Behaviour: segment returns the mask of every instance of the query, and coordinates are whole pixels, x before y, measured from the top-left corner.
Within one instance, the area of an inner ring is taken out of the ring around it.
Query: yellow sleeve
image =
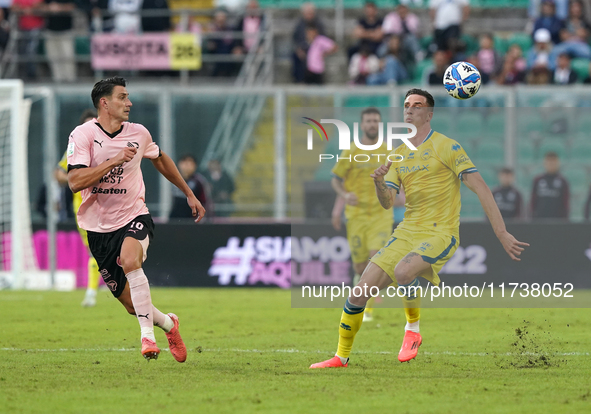
[[[58,164],[58,167],[62,169],[66,172],[67,172],[67,154],[65,151],[61,159]]]
[[[385,177],[385,181],[387,186],[396,190],[398,194],[400,191],[401,180],[400,179],[398,163],[393,162],[388,172]],[[391,153],[394,154],[395,152]]]
[[[443,161],[456,175],[462,181],[462,174],[477,172],[477,169],[470,159],[462,146],[457,142],[455,140],[449,139],[438,148],[438,152]]]
[[[343,150],[341,154],[338,156],[338,160],[332,170],[332,174],[337,177],[344,180],[346,177],[351,167],[351,161],[349,160],[350,156],[350,150]]]

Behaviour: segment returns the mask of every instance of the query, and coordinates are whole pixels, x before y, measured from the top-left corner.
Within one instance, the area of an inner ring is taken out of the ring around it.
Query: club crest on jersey
[[[112,280],[108,281],[107,280],[106,284],[109,288],[111,291],[115,292],[117,289],[117,282]]]
[[[426,161],[431,158],[431,157],[433,153],[431,149],[427,149],[421,153],[421,159],[425,161]]]

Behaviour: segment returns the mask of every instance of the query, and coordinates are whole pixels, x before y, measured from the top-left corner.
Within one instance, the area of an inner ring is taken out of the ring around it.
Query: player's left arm
[[[512,260],[518,261],[522,260],[519,257],[524,248],[530,244],[518,241],[506,229],[505,224],[499,209],[489,188],[478,171],[462,174],[462,180],[467,187],[477,195],[486,214],[497,237]]]
[[[196,223],[203,219],[206,212],[205,209],[182,177],[175,163],[168,155],[161,151],[161,156],[151,160],[156,169],[168,180],[182,191],[186,195],[188,204],[192,211]]]

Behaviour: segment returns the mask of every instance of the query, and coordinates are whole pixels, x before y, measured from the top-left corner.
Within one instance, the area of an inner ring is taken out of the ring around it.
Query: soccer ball
[[[454,98],[462,100],[472,98],[478,91],[481,84],[481,75],[477,68],[472,64],[465,62],[457,62],[450,65],[445,71],[443,83],[449,95]]]

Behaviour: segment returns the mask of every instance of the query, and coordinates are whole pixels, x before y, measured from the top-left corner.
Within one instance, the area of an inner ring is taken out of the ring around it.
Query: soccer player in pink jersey
[[[96,82],[90,95],[98,114],[96,119],[79,126],[70,134],[67,152],[69,186],[74,193],[82,191],[82,202],[77,215],[79,226],[87,231],[90,250],[98,263],[101,275],[114,296],[119,300],[130,314],[137,316],[141,329],[142,355],[147,359],[156,359],[160,352],[154,336],[154,325],[165,331],[171,353],[178,362],[186,361],[187,351],[179,332],[179,319],[174,313],[164,314],[152,305],[148,280],[142,269],[142,263],[146,260],[148,245],[153,236],[154,225],[145,203],[145,187],[140,166],[143,158],[149,158],[157,170],[184,193],[197,223],[205,216],[205,210],[181,176],[173,160],[154,143],[148,130],[142,125],[128,122],[131,104],[124,77],[114,77]]]

